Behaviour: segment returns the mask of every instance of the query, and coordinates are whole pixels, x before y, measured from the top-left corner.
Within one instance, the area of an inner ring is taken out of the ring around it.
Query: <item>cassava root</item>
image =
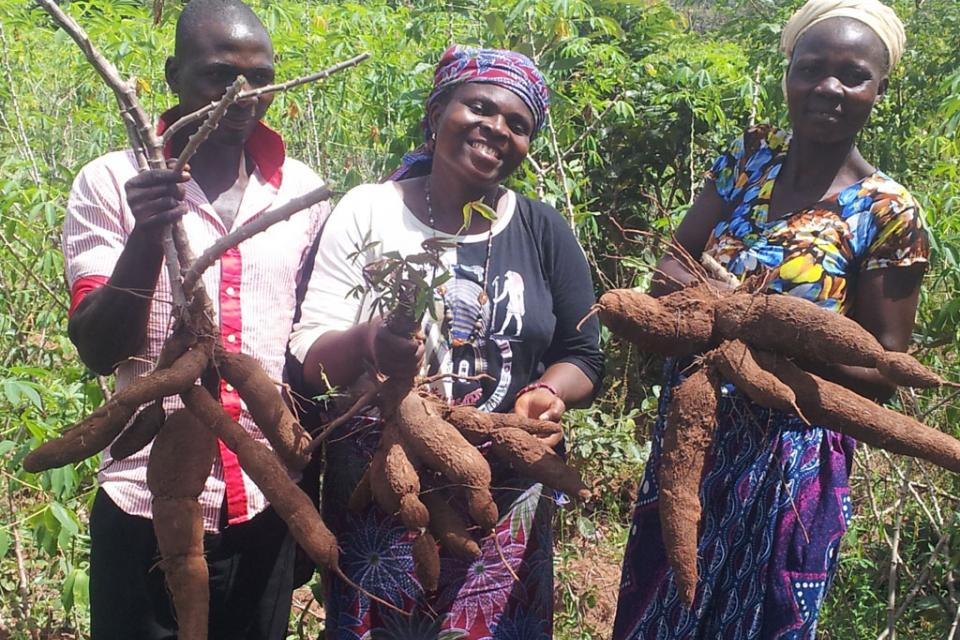
[[[794,360],[873,368],[893,384],[924,388],[956,385],[930,371],[909,354],[886,351],[876,338],[854,321],[802,299],[784,295],[719,291],[698,284],[656,299],[632,289],[605,292],[597,306],[602,321],[617,335],[635,343],[640,350],[670,356],[695,356],[699,368],[675,388],[668,408],[660,465],[657,471],[660,484],[660,513],[664,544],[682,602],[692,607],[697,587],[697,541],[701,510],[699,488],[707,454],[711,449],[719,385],[728,381],[758,405],[798,416],[805,421],[852,436],[864,443],[923,459],[960,473],[960,441],[877,404],[840,385],[806,372]]]

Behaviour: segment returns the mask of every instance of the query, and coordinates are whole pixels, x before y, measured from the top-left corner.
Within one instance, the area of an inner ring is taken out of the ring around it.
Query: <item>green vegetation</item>
[[[711,158],[750,121],[784,122],[777,26],[800,1],[748,0],[701,1],[617,0],[426,0],[321,3],[310,0],[259,0],[252,2],[275,38],[279,79],[320,69],[360,51],[371,51],[372,60],[329,81],[278,96],[267,119],[288,138],[290,154],[306,161],[341,189],[384,176],[419,139],[418,125],[434,62],[450,41],[514,48],[537,58],[555,91],[551,118],[512,186],[553,203],[576,229],[602,287],[645,285],[661,247],[652,239],[626,241],[618,227],[668,234],[683,214]],[[87,519],[94,490],[95,461],[33,476],[19,469],[24,454],[101,403],[111,384],[84,370],[65,334],[66,300],[58,238],[71,179],[85,162],[126,142],[113,99],[70,40],[27,0],[0,0],[0,593],[0,638],[87,637]],[[927,465],[860,449],[852,483],[857,516],[844,544],[840,569],[821,624],[821,638],[873,638],[887,630],[892,609],[900,636],[917,639],[949,637],[956,629],[960,600],[955,572],[960,564],[960,481]],[[960,5],[954,0],[895,1],[908,27],[911,48],[864,136],[863,154],[908,186],[924,205],[936,243],[915,332],[919,358],[950,379],[960,380],[956,350],[960,329],[960,145],[955,136],[960,123]],[[557,638],[601,637],[609,629],[622,549],[658,392],[659,363],[608,338],[610,376],[602,401],[592,410],[574,412],[568,422],[571,454],[590,482],[604,489],[598,502],[566,510],[558,519]],[[162,79],[163,56],[170,51],[178,3],[170,2],[159,28],[150,21],[150,0],[73,0],[65,5],[124,74],[137,77],[142,100],[156,114],[172,101]],[[899,408],[955,435],[960,434],[960,404],[953,393],[900,396]],[[314,637],[321,626],[314,609],[295,612],[292,637]]]

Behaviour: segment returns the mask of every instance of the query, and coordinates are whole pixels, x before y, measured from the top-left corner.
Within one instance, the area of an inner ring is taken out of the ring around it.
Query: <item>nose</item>
[[[245,75],[241,74],[237,77],[243,77],[243,83],[241,87],[241,93],[248,92],[256,88]]]
[[[258,99],[259,98],[251,96],[249,97],[238,99],[235,103],[235,108],[246,109],[255,109]],[[240,94],[249,92],[257,88],[257,87],[250,82],[251,81],[244,76],[244,82],[241,88]]]
[[[506,119],[502,114],[496,113],[498,114],[493,114],[484,119],[484,124],[491,134],[501,137],[507,137],[507,124]]]
[[[828,75],[818,83],[814,89],[816,93],[827,96],[835,96],[842,95],[843,91],[843,84],[836,76]]]

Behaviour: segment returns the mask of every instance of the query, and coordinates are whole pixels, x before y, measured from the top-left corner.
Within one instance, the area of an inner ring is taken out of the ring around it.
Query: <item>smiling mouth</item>
[[[234,128],[241,128],[247,126],[255,117],[253,113],[245,111],[233,112],[229,111],[221,118],[221,123]]]
[[[502,153],[497,149],[481,141],[470,141],[468,145],[477,150],[485,156],[499,160],[502,158]]]
[[[834,111],[829,111],[813,109],[808,109],[807,114],[817,118],[821,118],[830,119],[836,120],[841,118],[842,114],[838,112]]]

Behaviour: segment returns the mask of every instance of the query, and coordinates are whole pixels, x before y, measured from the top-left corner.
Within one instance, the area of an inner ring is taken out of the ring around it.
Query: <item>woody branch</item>
[[[341,62],[321,71],[280,83],[266,86],[240,93],[236,100],[242,100],[254,98],[273,93],[285,91],[308,83],[325,79],[339,72],[357,65],[369,58],[370,53],[361,53],[347,60]],[[216,103],[212,103],[189,114],[183,116],[170,126],[163,134],[164,143],[170,140],[177,132],[202,118],[216,107]]]
[[[253,236],[264,231],[273,225],[287,219],[298,212],[330,198],[332,194],[328,187],[324,185],[297,198],[292,199],[285,204],[260,216],[254,220],[243,225],[227,235],[220,238],[203,253],[184,274],[184,288],[189,291],[199,280],[203,272],[215,263],[226,251]]]
[[[140,165],[140,170],[164,168],[165,164],[162,151],[162,143],[155,133],[154,128],[137,98],[133,83],[123,81],[116,67],[99,52],[83,29],[52,0],[35,0],[77,44],[87,59],[104,81],[113,91],[119,104],[130,142],[138,161],[146,160],[147,166]],[[181,226],[178,221],[164,234],[163,243],[165,261],[175,305],[184,309],[186,301],[180,282],[181,261],[187,258],[178,252],[178,245],[188,246]]]

